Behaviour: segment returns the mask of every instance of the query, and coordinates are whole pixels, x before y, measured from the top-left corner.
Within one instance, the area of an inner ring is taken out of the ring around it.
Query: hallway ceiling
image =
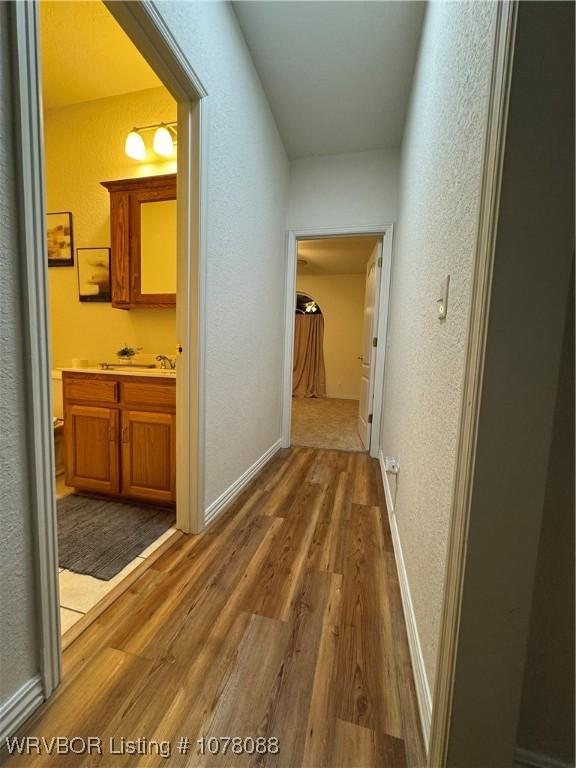
[[[422,2],[367,2],[360,0],[353,2],[266,2],[243,0],[233,5],[290,158],[358,151],[400,146],[425,6]]]
[[[306,264],[299,263],[297,269],[298,275],[338,275],[365,274],[367,262],[378,239],[377,237],[365,236],[352,236],[354,237],[324,238],[298,241],[298,260],[306,260]]]
[[[43,0],[39,5],[42,61],[43,108],[47,109],[162,86],[160,80],[106,8],[102,2],[82,2]]]

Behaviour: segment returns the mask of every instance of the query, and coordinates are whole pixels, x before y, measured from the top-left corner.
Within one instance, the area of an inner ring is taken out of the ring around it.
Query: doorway
[[[15,89],[19,96],[15,118],[18,151],[16,160],[20,181],[20,203],[23,283],[28,364],[30,429],[34,437],[30,460],[35,482],[30,496],[34,514],[38,572],[39,622],[43,695],[47,699],[60,681],[60,634],[54,455],[52,413],[50,320],[48,308],[48,265],[44,170],[44,149],[42,140],[39,11],[38,4],[15,4],[11,10]],[[176,101],[176,122],[178,137],[177,177],[177,271],[176,349],[178,376],[174,376],[175,399],[179,417],[175,422],[177,452],[176,473],[177,528],[185,532],[199,532],[204,527],[202,454],[203,422],[203,397],[205,245],[204,216],[206,192],[202,170],[206,161],[205,122],[202,118],[201,100],[207,93],[154,8],[141,4],[114,2],[105,6]],[[103,396],[105,389],[120,399],[117,383],[99,389]],[[123,591],[139,573],[137,567],[120,585]],[[107,431],[111,438],[119,436],[111,421]]]
[[[288,272],[286,297],[283,444],[354,451],[368,451],[371,456],[378,456],[380,423],[392,237],[392,227],[383,225],[358,231],[348,229],[327,231],[291,232],[289,236]]]
[[[44,171],[56,488],[61,633],[65,644],[84,626],[102,600],[107,600],[128,575],[145,565],[176,532],[176,477],[175,392],[177,376],[176,302],[177,232],[177,103],[102,2],[58,3],[47,1],[39,5],[42,81]],[[62,49],[62,38],[72,43]]]

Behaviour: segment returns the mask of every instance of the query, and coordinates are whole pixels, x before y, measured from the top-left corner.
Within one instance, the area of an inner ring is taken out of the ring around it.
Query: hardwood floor
[[[275,766],[279,768],[420,768],[425,765],[399,590],[378,464],[366,454],[299,448],[280,453],[238,498],[228,512],[200,537],[183,536],[64,652],[64,681],[52,700],[24,727],[23,735],[103,737],[103,754],[20,756],[9,758],[8,765],[107,766]],[[198,737],[278,737],[280,754],[198,755]],[[118,747],[121,739],[172,740],[173,755],[168,759],[156,754],[122,756],[109,754],[110,737]],[[175,754],[179,737],[191,739],[188,755]]]

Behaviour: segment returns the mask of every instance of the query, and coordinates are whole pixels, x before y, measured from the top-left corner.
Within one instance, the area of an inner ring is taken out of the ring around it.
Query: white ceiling
[[[52,108],[161,86],[162,83],[101,1],[66,1],[43,0],[39,3],[42,61],[43,108]]]
[[[266,2],[244,0],[232,3],[268,98],[287,151],[291,158],[322,154],[332,154],[400,146],[425,5],[421,2],[356,1],[352,2]]]
[[[298,263],[297,268],[298,275],[338,275],[365,274],[368,260],[377,241],[378,237],[359,236],[353,237],[327,238],[304,240],[298,242],[297,261],[306,260],[306,264]]]

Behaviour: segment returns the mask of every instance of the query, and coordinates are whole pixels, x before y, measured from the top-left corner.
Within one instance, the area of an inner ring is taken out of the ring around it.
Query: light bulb
[[[136,160],[146,160],[146,149],[144,141],[142,137],[138,131],[132,130],[127,136],[125,144],[125,151],[126,155]]]
[[[153,139],[153,149],[156,154],[165,157],[171,157],[174,153],[174,146],[172,134],[165,126],[160,126],[155,131]]]

